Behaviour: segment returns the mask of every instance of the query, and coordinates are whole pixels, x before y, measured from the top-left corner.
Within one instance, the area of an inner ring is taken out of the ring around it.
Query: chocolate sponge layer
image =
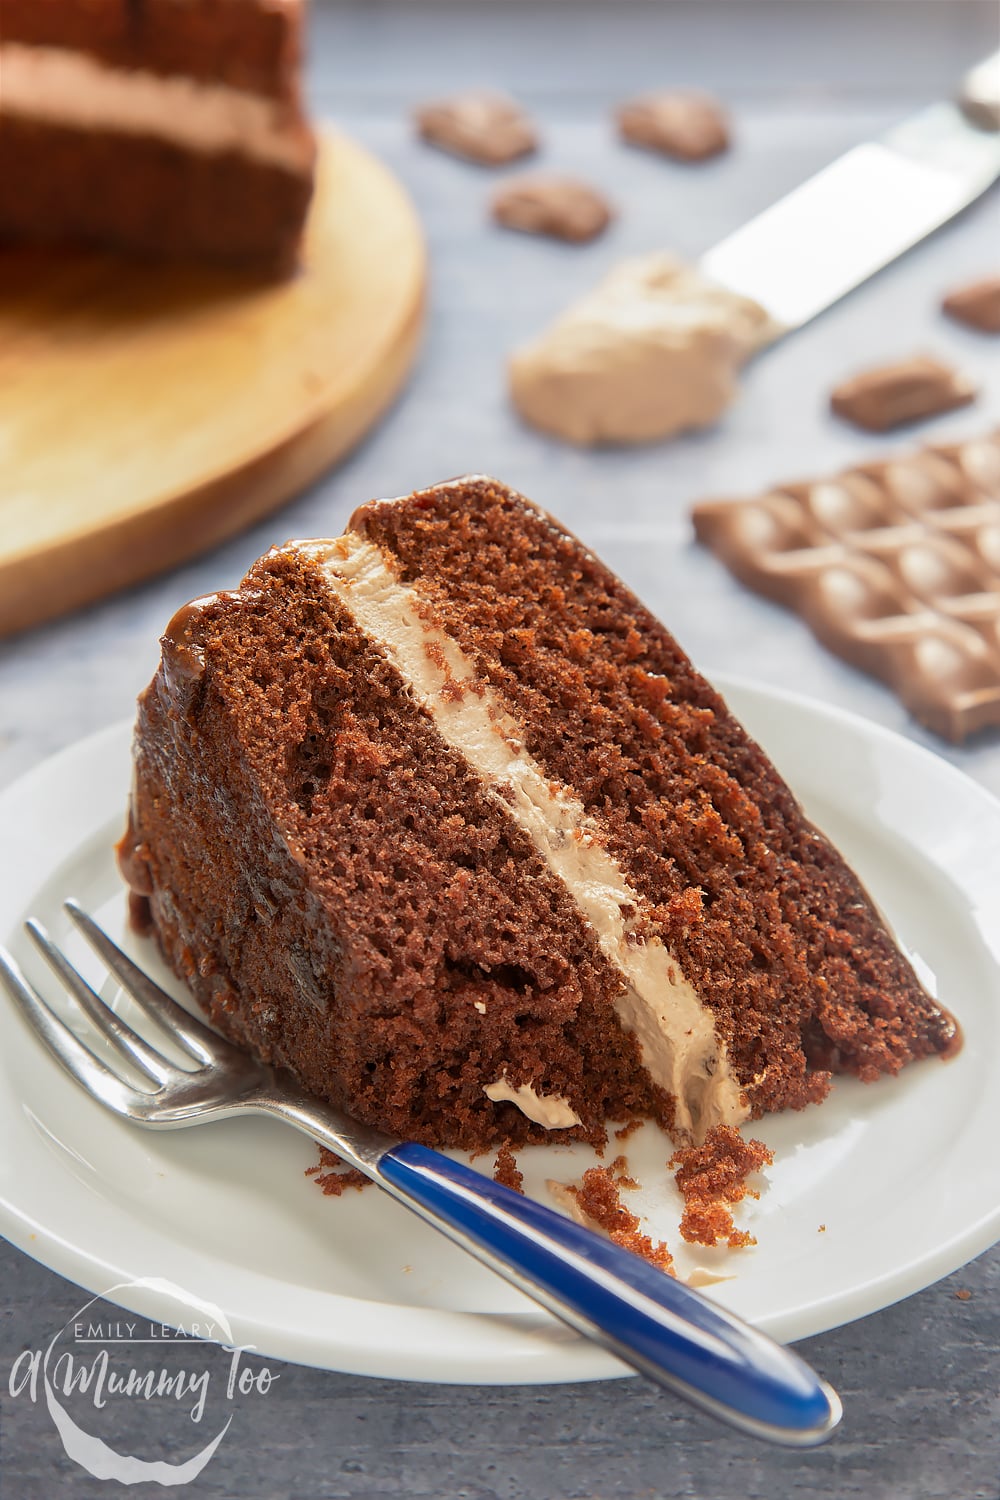
[[[284,274],[293,266],[312,193],[312,171],[308,164],[299,172],[233,152],[197,153],[161,139],[113,131],[79,130],[43,121],[0,115],[0,240],[103,248],[155,259],[195,259],[242,267],[268,274]]]
[[[166,957],[222,1028],[266,1058],[291,1068],[307,1088],[394,1134],[471,1147],[546,1137],[515,1105],[490,1102],[483,1089],[499,1079],[568,1101],[583,1123],[572,1132],[600,1140],[605,1120],[650,1113],[670,1127],[673,1101],[653,1085],[614,1011],[624,983],[575,903],[508,811],[445,740],[387,656],[363,634],[310,556],[291,545],[258,562],[237,592],[189,605],[167,628],[160,670],[139,704],[132,824],[121,854],[139,916],[150,922]],[[637,895],[634,940],[662,939],[704,1001],[754,1113],[821,1100],[838,1069],[868,1080],[956,1044],[954,1022],[925,994],[859,882],[670,634],[600,562],[544,513],[493,480],[467,479],[359,510],[350,525],[382,548],[400,579],[416,591],[426,620],[445,630],[516,721],[543,774],[578,798]]]
[[[170,0],[32,0],[2,0],[0,41],[34,46],[79,51],[115,68],[185,76],[266,95],[280,96],[294,92],[301,53],[304,6],[301,0],[200,0],[197,5]]]
[[[926,995],[858,880],[828,840],[806,818],[785,782],[666,630],[611,572],[547,515],[492,479],[470,479],[443,485],[400,502],[375,502],[357,512],[351,524],[392,553],[402,576],[425,596],[449,632],[526,727],[526,747],[540,764],[572,789],[606,831],[609,850],[654,910],[660,934],[711,1011],[755,1112],[802,1105],[825,1095],[832,1069],[870,1079],[953,1044],[955,1022]]]
[[[141,700],[136,737],[136,787],[122,865],[167,959],[222,1029],[266,1059],[290,1068],[308,1089],[391,1133],[471,1147],[545,1135],[510,1103],[493,1104],[482,1089],[501,1078],[567,1099],[584,1124],[573,1132],[601,1139],[604,1119],[651,1112],[669,1122],[670,1101],[649,1087],[635,1043],[620,1030],[612,1005],[621,982],[569,898],[504,809],[441,739],[392,666],[369,644],[328,591],[315,564],[287,550],[257,563],[238,592],[187,608],[164,637],[161,669]]]

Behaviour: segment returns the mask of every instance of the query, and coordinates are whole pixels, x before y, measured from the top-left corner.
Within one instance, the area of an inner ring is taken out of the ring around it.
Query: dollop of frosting
[[[659,253],[621,263],[590,293],[572,306],[535,340],[513,353],[509,368],[510,389],[515,406],[530,424],[576,444],[639,443],[710,425],[720,416],[736,395],[736,373],[751,355],[781,332],[760,305],[717,284],[669,254]]]
[[[512,1087],[505,1074],[499,1079],[483,1088],[484,1093],[494,1103],[511,1102],[529,1119],[547,1129],[565,1129],[582,1123],[566,1097],[559,1095],[539,1095],[529,1083]]]

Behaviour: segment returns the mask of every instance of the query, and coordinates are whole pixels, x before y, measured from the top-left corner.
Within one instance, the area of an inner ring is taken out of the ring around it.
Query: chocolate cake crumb
[[[359,1190],[369,1185],[372,1180],[359,1170],[347,1166],[340,1157],[325,1147],[319,1146],[320,1159],[318,1163],[306,1169],[304,1175],[314,1178],[316,1183],[326,1196],[340,1197],[349,1187]]]
[[[640,1231],[640,1218],[622,1204],[613,1170],[606,1167],[596,1167],[586,1170],[579,1185],[567,1185],[566,1190],[574,1199],[585,1217],[606,1233],[613,1242],[631,1251],[672,1276],[676,1275],[673,1259],[665,1243],[654,1244],[650,1237]]]
[[[620,1141],[626,1140],[640,1128],[644,1122],[642,1119],[637,1117],[629,1121],[624,1125],[614,1131],[615,1138]]]
[[[713,1246],[724,1240],[730,1248],[740,1248],[757,1243],[748,1232],[737,1230],[728,1205],[759,1194],[745,1184],[752,1173],[773,1162],[773,1153],[758,1140],[746,1142],[734,1127],[720,1124],[709,1131],[702,1145],[683,1148],[670,1158],[668,1165],[675,1173],[675,1180],[686,1201],[680,1228],[685,1242]]]
[[[504,1141],[497,1153],[493,1175],[494,1181],[514,1191],[523,1195],[523,1175],[518,1168],[516,1158],[513,1152],[509,1141]]]
[[[628,1172],[628,1161],[625,1155],[618,1155],[611,1164],[610,1170],[614,1174],[618,1187],[625,1190],[637,1190],[640,1186],[639,1182]]]

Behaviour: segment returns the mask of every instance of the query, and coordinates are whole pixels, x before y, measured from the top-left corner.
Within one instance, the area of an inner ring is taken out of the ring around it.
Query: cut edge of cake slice
[[[348,620],[405,699],[411,727],[442,753],[452,781],[466,774],[518,856],[523,867],[533,855],[532,893],[545,889],[553,919],[551,941],[587,948],[590,983],[613,999],[614,1018],[602,1021],[620,1076],[603,1094],[659,1118],[680,1139],[700,1139],[712,1126],[822,1099],[835,1069],[871,1079],[917,1057],[954,1049],[955,1022],[925,994],[854,874],[804,816],[784,782],[659,623],[597,559],[546,514],[497,481],[472,475],[396,501],[364,505],[338,540],[288,543],[254,566],[238,593],[182,612],[165,635],[163,664],[139,717],[138,786],[122,869],[147,905],[156,891],[157,843],[171,840],[170,810],[155,829],[143,825],[143,768],[154,756],[168,781],[171,758],[204,754],[207,740],[198,716],[225,679],[224,620],[257,618],[254,628],[281,644],[280,611],[297,588],[326,619]],[[465,1057],[491,1056],[485,1072],[470,1064],[440,1094],[466,1112],[454,1128],[426,1119],[426,1047],[408,1133],[472,1146],[510,1138],[513,1110],[537,1130],[600,1134],[599,1087],[568,1065],[576,1028],[587,1035],[587,1068],[602,1068],[591,1016],[567,1003],[565,975],[546,989],[529,963],[500,963],[530,994],[547,1055],[520,1044],[508,1064],[487,1037],[500,1013],[510,1022],[489,962],[467,962],[477,1026],[460,1017]],[[312,1058],[295,1057],[295,1037],[246,1024],[253,1005],[229,975],[225,1003],[208,1005],[221,1024],[295,1069],[309,1086],[397,1133],[406,1123],[406,1101],[397,1091],[392,1108],[324,1082]],[[327,694],[327,725],[311,722],[306,734],[331,741],[310,759],[309,817],[327,816],[326,837],[336,847],[352,827],[352,791],[332,778],[330,747],[343,732],[344,702]],[[183,957],[191,932],[164,938],[162,916],[185,904],[167,892],[157,933],[169,961],[192,982],[214,955]],[[320,633],[305,649],[317,655],[309,712],[327,672]],[[384,1007],[399,1018],[410,1001],[384,974]],[[325,852],[314,845],[298,864],[315,879]],[[307,836],[280,825],[296,818],[286,803],[276,823],[284,842]],[[320,1049],[335,1074],[337,1039],[331,1034]],[[160,699],[162,724],[150,730],[149,703]],[[440,1035],[441,1057],[454,1073],[451,1041]],[[430,927],[448,929],[446,909],[427,916]],[[336,915],[320,902],[318,921],[336,926]],[[368,753],[390,755],[374,730]],[[343,694],[362,692],[339,668]],[[637,1057],[642,1078],[621,1083]]]

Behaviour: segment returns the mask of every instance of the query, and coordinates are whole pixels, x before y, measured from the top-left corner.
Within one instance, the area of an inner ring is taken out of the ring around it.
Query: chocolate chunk
[[[538,144],[537,134],[530,119],[516,102],[503,94],[487,92],[471,92],[420,107],[415,114],[416,127],[423,139],[467,160],[488,165],[505,163],[535,151]]]
[[[842,383],[831,392],[830,402],[832,410],[844,419],[868,431],[882,432],[905,424],[923,420],[971,403],[976,397],[976,388],[957,371],[930,357],[915,356],[907,360],[866,371]]]
[[[1000,275],[986,278],[954,290],[945,297],[942,303],[943,311],[956,320],[976,330],[991,333],[1000,333]]]
[[[625,140],[683,161],[700,161],[727,150],[730,139],[727,118],[718,102],[706,95],[693,92],[669,92],[640,97],[621,106],[616,114],[619,130]]]
[[[693,509],[695,532],[748,587],[799,613],[824,645],[855,666],[887,682],[918,721],[955,743],[986,727],[1000,727],[1000,429],[986,437],[947,447],[932,447],[818,480],[784,485],[752,500],[704,501]]]
[[[541,175],[519,177],[504,184],[492,199],[493,218],[503,226],[528,233],[541,234],[572,242],[590,241],[604,231],[613,216],[608,203],[596,190],[575,179]]]

